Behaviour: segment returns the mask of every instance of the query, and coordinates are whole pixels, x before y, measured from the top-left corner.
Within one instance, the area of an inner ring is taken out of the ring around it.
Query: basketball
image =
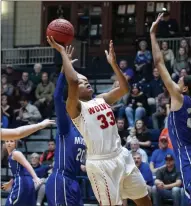
[[[68,21],[64,19],[55,19],[49,24],[46,31],[46,35],[49,36],[53,36],[54,40],[58,42],[59,43],[66,45],[71,43],[74,37],[74,28],[72,24]]]

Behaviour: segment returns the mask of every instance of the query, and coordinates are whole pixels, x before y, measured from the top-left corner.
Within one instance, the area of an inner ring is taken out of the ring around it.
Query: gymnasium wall
[[[21,46],[40,45],[41,31],[41,2],[35,1],[30,1],[6,2],[4,1],[2,4],[2,9],[5,9],[4,10],[1,15],[2,21],[2,48],[10,48],[14,46]]]
[[[16,18],[15,25],[16,23],[15,36],[15,46],[32,45],[38,45],[40,44],[41,30],[40,31],[41,23],[41,2],[32,1],[28,2],[27,1],[23,2],[16,2]]]
[[[11,48],[13,47],[13,43],[14,27],[14,6],[15,2],[8,2],[2,1],[1,4],[1,41],[2,39],[1,46],[3,48]]]

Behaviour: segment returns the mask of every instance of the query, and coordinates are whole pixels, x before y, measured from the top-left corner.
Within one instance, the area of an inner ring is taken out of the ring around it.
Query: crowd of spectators
[[[164,205],[165,201],[171,200],[174,206],[186,206],[186,204],[180,174],[176,169],[173,150],[169,136],[167,126],[167,117],[170,111],[170,97],[168,92],[159,75],[158,69],[153,67],[152,57],[151,53],[147,48],[147,44],[144,40],[139,43],[140,48],[138,51],[135,60],[134,69],[129,68],[126,60],[121,60],[119,64],[121,70],[124,74],[130,85],[130,90],[129,94],[123,97],[119,102],[112,106],[112,108],[116,117],[119,134],[121,138],[122,145],[130,151],[135,161],[136,166],[138,167],[144,178],[147,184],[149,193],[152,198],[154,206]],[[185,38],[180,41],[178,51],[173,51],[168,45],[168,41],[163,41],[161,44],[161,51],[163,55],[166,66],[173,80],[176,82],[182,77],[191,74],[191,62],[190,47]],[[119,85],[113,74],[110,80],[113,80],[113,88]],[[157,142],[153,143],[156,133],[158,133]]]
[[[127,60],[123,59],[119,61],[119,66],[129,83],[130,92],[118,101],[118,102],[111,106],[117,121],[117,125],[122,145],[130,151],[135,161],[135,163],[141,172],[147,184],[149,193],[153,200],[154,206],[158,206],[162,205],[161,199],[172,199],[175,206],[184,205],[182,184],[179,173],[176,170],[172,145],[168,135],[167,122],[167,118],[170,108],[170,97],[166,88],[161,79],[157,68],[153,68],[152,54],[148,47],[147,42],[143,40],[139,42],[139,49],[136,55],[133,68],[129,67]],[[48,73],[42,71],[42,64],[35,64],[33,72],[29,73],[26,71],[20,73],[15,70],[13,66],[8,65],[2,70],[1,87],[1,126],[4,128],[12,128],[24,125],[36,123],[45,118],[50,118],[54,111],[53,96],[57,75],[53,74],[49,77]],[[190,47],[186,39],[181,39],[179,51],[173,51],[168,45],[167,41],[162,42],[161,48],[166,66],[174,81],[178,81],[179,77],[185,76],[191,73],[191,64]],[[54,161],[54,156],[55,142],[51,140],[48,144],[48,150],[41,155],[35,153],[31,155],[31,164],[40,177],[45,178],[45,184],[48,173],[51,169]],[[43,184],[38,190],[37,200],[39,206],[41,205],[44,195],[45,186]],[[157,145],[153,145],[153,132],[155,129],[159,132]],[[114,74],[111,77],[113,84],[112,88],[120,86]],[[81,169],[85,172],[85,168]]]
[[[50,118],[53,112],[53,96],[55,85],[49,78],[48,73],[44,72],[41,72],[42,66],[41,64],[34,64],[34,70],[31,74],[26,71],[21,73],[15,70],[14,66],[8,65],[2,69],[1,88],[1,110],[2,128],[13,128],[24,125],[36,123],[45,118]]]

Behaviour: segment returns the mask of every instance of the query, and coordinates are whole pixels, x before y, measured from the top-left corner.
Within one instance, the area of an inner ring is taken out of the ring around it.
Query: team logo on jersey
[[[103,111],[104,110],[108,110],[106,109],[111,108],[108,104],[104,103],[103,103],[101,104],[100,104],[96,106],[90,107],[88,110],[89,114],[93,114],[97,112]]]
[[[74,144],[81,144],[85,146],[86,146],[84,139],[81,137],[75,137]]]

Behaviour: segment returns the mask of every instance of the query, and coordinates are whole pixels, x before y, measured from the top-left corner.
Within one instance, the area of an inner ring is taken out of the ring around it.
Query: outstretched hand
[[[62,45],[61,45],[56,42],[52,36],[48,37],[50,36],[47,36],[47,40],[51,47],[55,49],[59,52],[61,53],[66,50],[65,49]]]
[[[66,46],[66,53],[68,57],[72,64],[77,61],[79,60],[77,59],[72,59],[74,51],[74,46],[73,48],[70,44],[70,46]]]
[[[158,24],[162,18],[164,14],[165,13],[159,13],[157,18],[156,21],[153,22],[151,27],[150,30],[150,34],[155,34],[158,26]]]
[[[37,124],[40,124],[42,128],[44,128],[52,125],[56,125],[56,124],[55,120],[52,120],[46,119],[41,122]]]
[[[109,50],[109,54],[107,50],[105,50],[106,57],[109,64],[111,65],[116,64],[116,57],[113,45],[113,41],[111,40],[110,39]]]

